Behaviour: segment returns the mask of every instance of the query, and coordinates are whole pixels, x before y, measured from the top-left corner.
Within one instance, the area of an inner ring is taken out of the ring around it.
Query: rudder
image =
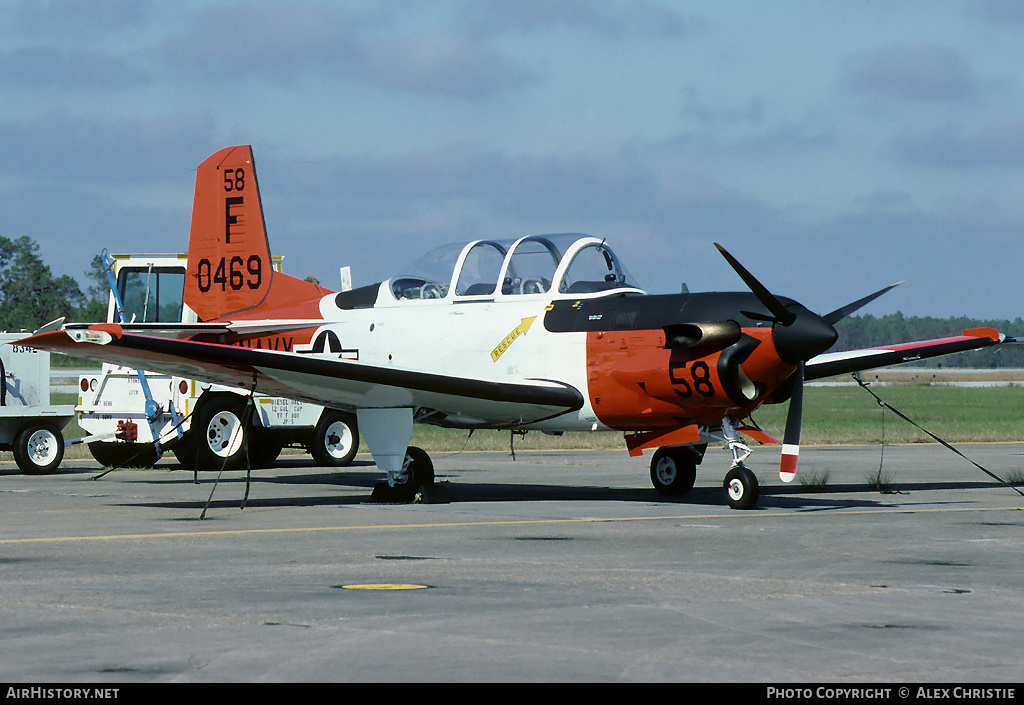
[[[273,270],[251,145],[222,148],[198,166],[188,254],[188,271],[184,291],[184,302],[204,321],[236,316],[242,318],[275,318],[284,315],[318,316],[317,300],[331,291],[314,284]]]
[[[273,271],[251,147],[244,145],[224,148],[203,161],[198,167],[188,253],[188,267],[184,295],[185,303],[204,321],[223,317],[254,309],[267,299],[272,283]]]

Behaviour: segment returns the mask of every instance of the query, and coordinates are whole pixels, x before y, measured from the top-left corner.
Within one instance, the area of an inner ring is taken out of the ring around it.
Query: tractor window
[[[184,269],[179,267],[120,267],[118,274],[118,290],[125,308],[125,315],[128,322],[146,323],[159,322],[180,322],[182,314],[183,290],[185,275]]]

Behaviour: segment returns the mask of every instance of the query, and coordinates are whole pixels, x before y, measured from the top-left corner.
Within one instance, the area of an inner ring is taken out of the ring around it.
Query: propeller
[[[822,316],[813,313],[798,303],[784,304],[776,297],[719,244],[715,243],[716,247],[756,297],[770,313],[771,318],[758,313],[748,314],[751,318],[773,322],[773,341],[781,360],[797,366],[790,380],[791,390],[781,457],[780,477],[783,482],[790,482],[795,478],[798,461],[802,420],[803,393],[805,362],[830,348],[839,336],[833,325],[903,282],[898,282]]]
[[[748,287],[775,318],[780,324],[788,326],[792,324],[797,316],[784,305],[746,269],[719,244],[715,243],[716,247]]]
[[[776,297],[719,244],[714,244],[751,291],[772,315],[773,329],[773,339],[777,352],[784,361],[794,365],[807,360],[829,349],[839,337],[831,321],[814,313],[797,303],[784,304]],[[856,304],[861,305],[884,292],[884,290]],[[841,313],[850,307],[845,307],[834,313]]]
[[[775,348],[782,360],[796,366],[791,382],[791,392],[783,443],[779,477],[785,482],[791,482],[795,477],[798,460],[802,418],[804,370],[804,362],[829,349],[839,337],[833,323],[888,290],[884,290],[824,317],[817,315],[798,303],[784,304],[776,297],[719,244],[715,243],[716,247],[752,292],[773,317],[772,335]]]
[[[888,286],[876,292],[825,315],[821,318],[829,323],[833,325],[851,314],[855,311],[868,304],[897,286],[903,283],[902,281]]]
[[[797,370],[794,374],[792,393],[790,397],[781,455],[780,478],[783,482],[790,482],[795,478],[798,461],[802,423],[802,411],[804,372],[804,364],[802,360],[798,365]]]

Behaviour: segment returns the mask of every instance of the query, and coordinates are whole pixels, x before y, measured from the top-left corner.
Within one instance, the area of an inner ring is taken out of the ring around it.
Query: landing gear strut
[[[727,502],[731,508],[744,510],[754,508],[759,496],[759,486],[755,475],[743,465],[743,460],[752,453],[749,448],[738,440],[736,434],[736,428],[732,419],[725,417],[722,422],[722,431],[729,448],[733,456],[733,463],[732,467],[725,477],[723,487]]]

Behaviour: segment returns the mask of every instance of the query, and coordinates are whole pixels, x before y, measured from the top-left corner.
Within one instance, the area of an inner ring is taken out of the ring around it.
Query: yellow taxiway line
[[[583,518],[508,520],[391,524],[373,524],[346,526],[276,528],[272,529],[236,529],[224,530],[69,536],[0,539],[0,545],[89,541],[127,540],[162,538],[233,536],[271,534],[420,529],[540,525],[656,521],[670,521],[749,518],[754,519],[785,518],[822,515],[822,511],[781,513],[777,512],[766,513],[736,512],[713,514],[627,517],[593,517]],[[916,513],[942,513],[996,511],[1021,511],[1022,507],[959,507],[918,508],[895,507],[873,509],[829,510],[824,513],[831,516],[838,514],[851,515],[880,514],[894,512],[911,514]]]

